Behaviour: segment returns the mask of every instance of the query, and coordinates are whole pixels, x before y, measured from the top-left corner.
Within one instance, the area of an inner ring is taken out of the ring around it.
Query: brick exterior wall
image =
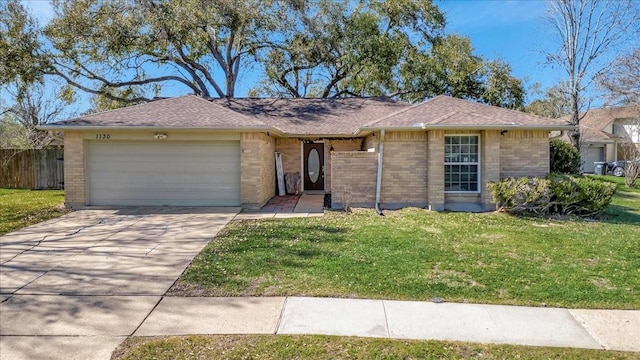
[[[412,206],[424,207],[428,204],[427,183],[427,133],[423,131],[413,132],[386,132],[384,140],[384,150],[382,176],[381,201],[383,207],[388,209]]]
[[[550,166],[549,161],[549,142],[548,131],[540,130],[510,130],[500,137],[500,178],[529,176],[544,177],[549,173]]]
[[[86,202],[85,175],[85,162],[84,164],[86,143],[83,138],[83,134],[79,132],[67,131],[64,134],[64,176],[65,206],[68,208],[76,208],[83,207]]]
[[[484,208],[488,209],[495,208],[495,206],[487,189],[488,183],[500,180],[501,164],[501,153],[500,149],[501,143],[500,134],[500,130],[487,130],[482,132],[480,140],[481,156],[481,182],[480,186],[481,194],[481,202]]]
[[[428,205],[431,210],[439,211],[444,210],[445,199],[444,192],[444,131],[440,130],[431,130],[427,132],[427,175],[428,197]]]
[[[331,188],[332,198],[332,208],[338,209],[343,207],[347,202],[349,206],[372,207],[375,205],[375,199],[377,168],[377,153],[361,151],[343,152],[335,151],[331,153],[331,166],[334,177]]]
[[[332,188],[332,158],[330,149],[333,145],[334,152],[357,151],[362,150],[363,143],[363,139],[339,139],[335,140],[325,140],[325,171],[326,187],[325,192],[330,193]]]
[[[282,153],[283,169],[284,173],[291,172],[296,172],[300,173],[301,169],[301,144],[299,139],[295,138],[276,138],[275,141],[276,146],[275,147],[276,152]]]
[[[276,143],[275,139],[262,133],[241,133],[241,200],[243,208],[254,210],[260,209],[265,203],[275,195],[276,178],[275,165],[275,155]]]
[[[383,208],[394,208],[406,206],[429,206],[434,210],[443,210],[446,202],[476,202],[487,208],[491,206],[490,197],[486,190],[486,183],[508,177],[535,176],[546,176],[549,171],[548,131],[510,130],[501,136],[499,130],[475,131],[453,131],[431,130],[410,132],[386,132],[385,141],[381,200]],[[341,201],[349,196],[352,206],[374,206],[378,153],[362,151],[372,147],[378,149],[379,133],[358,139],[325,140],[326,191],[333,193],[332,206],[341,207]],[[241,201],[244,208],[257,209],[275,195],[275,151],[283,153],[284,172],[300,172],[302,149],[299,139],[274,138],[261,133],[242,133],[241,138]],[[481,194],[473,196],[444,195],[444,134],[481,133]],[[85,159],[87,148],[86,136],[80,132],[68,130],[65,134],[65,205],[73,209],[86,205],[86,190]],[[334,146],[334,153],[328,150]]]

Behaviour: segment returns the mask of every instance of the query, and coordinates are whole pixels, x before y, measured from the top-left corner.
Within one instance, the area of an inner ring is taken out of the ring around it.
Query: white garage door
[[[90,142],[88,148],[87,177],[89,205],[158,206],[168,205],[191,206],[240,206],[240,146],[238,141],[197,142],[106,142]]]
[[[595,169],[594,162],[600,162],[604,161],[604,146],[584,146],[581,150],[581,155],[582,165],[581,169],[583,173],[594,173]]]

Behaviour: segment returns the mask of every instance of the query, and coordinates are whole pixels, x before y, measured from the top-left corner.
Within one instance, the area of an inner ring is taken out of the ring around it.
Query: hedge
[[[587,177],[552,174],[544,178],[509,178],[487,185],[498,210],[510,213],[525,213],[543,215],[550,215],[554,214],[565,215],[592,216],[600,213],[608,207],[616,190],[616,184],[601,181]]]

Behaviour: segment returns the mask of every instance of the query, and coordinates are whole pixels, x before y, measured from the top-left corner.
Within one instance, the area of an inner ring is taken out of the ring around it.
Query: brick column
[[[275,140],[263,133],[242,133],[241,138],[241,202],[243,207],[252,210],[258,210],[270,199],[275,195]]]
[[[486,130],[482,132],[481,143],[481,182],[480,186],[481,192],[481,200],[484,208],[489,209],[495,208],[495,205],[492,201],[491,196],[487,188],[488,183],[498,181],[500,180],[500,146],[501,136],[499,130]]]
[[[438,211],[444,210],[445,197],[444,196],[444,131],[440,130],[432,130],[427,133],[428,144],[427,147],[427,177],[428,203],[431,210]]]
[[[86,205],[85,176],[85,166],[84,162],[85,152],[85,142],[80,132],[67,131],[64,135],[64,174],[65,206],[68,208],[77,208]]]

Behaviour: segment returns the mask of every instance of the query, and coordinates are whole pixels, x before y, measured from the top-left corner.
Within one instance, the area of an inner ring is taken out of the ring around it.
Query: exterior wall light
[[[167,139],[168,135],[165,133],[157,133],[153,135],[156,140],[162,140]]]

